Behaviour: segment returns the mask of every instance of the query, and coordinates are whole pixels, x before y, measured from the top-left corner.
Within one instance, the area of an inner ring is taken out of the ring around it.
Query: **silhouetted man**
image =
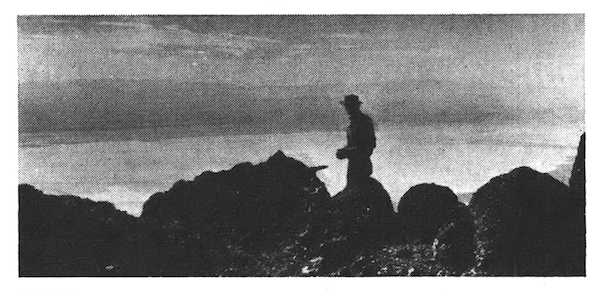
[[[369,177],[372,173],[372,165],[370,157],[376,145],[376,139],[374,131],[374,125],[372,119],[368,116],[361,112],[360,107],[362,103],[356,95],[346,95],[341,103],[345,108],[350,120],[350,124],[347,130],[347,146],[337,150],[336,157],[339,159],[348,159],[347,183],[349,185],[361,180]]]

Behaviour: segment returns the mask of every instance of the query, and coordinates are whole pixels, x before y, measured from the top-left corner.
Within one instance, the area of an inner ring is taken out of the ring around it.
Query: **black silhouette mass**
[[[145,204],[141,217],[137,218],[116,209],[108,202],[95,202],[77,197],[47,195],[26,184],[19,185],[19,276],[341,276],[417,275],[585,275],[585,197],[573,183],[584,181],[583,136],[570,186],[566,186],[547,175],[523,166],[493,179],[476,191],[469,206],[463,205],[449,188],[433,184],[419,184],[409,190],[398,205],[398,213],[394,212],[388,193],[376,179],[368,178],[358,186],[348,186],[332,198],[315,173],[323,167],[309,167],[279,151],[260,164],[241,163],[226,171],[203,173],[190,181],[178,181],[167,191],[154,194]]]
[[[347,180],[348,185],[361,182],[370,176],[373,171],[372,163],[370,157],[376,145],[376,141],[373,120],[359,109],[362,103],[356,95],[346,95],[341,103],[349,116],[350,124],[346,131],[347,141],[347,145],[336,152],[337,159],[348,159]]]

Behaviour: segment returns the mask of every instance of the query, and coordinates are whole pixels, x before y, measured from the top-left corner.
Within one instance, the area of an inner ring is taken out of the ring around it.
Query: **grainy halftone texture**
[[[329,166],[316,173],[332,196],[346,187],[347,160],[336,160],[336,150],[346,145],[345,130],[350,121],[340,101],[348,94],[356,94],[363,103],[360,108],[373,119],[378,143],[371,157],[373,175],[387,191],[395,207],[406,190],[420,183],[434,183],[448,187],[466,204],[474,192],[495,176],[525,165],[567,183],[580,136],[584,131],[584,16],[580,14],[548,15],[388,15],[92,16],[18,16],[19,132],[19,183],[27,183],[49,194],[69,194],[114,204],[116,208],[139,217],[150,195],[168,190],[179,180],[192,180],[203,172],[227,170],[242,162],[261,163],[280,150],[309,166]],[[407,247],[389,249],[391,253],[419,248]],[[422,274],[436,274],[440,269],[430,268]],[[352,268],[361,269],[360,262],[352,262]],[[293,273],[286,264],[284,274]]]

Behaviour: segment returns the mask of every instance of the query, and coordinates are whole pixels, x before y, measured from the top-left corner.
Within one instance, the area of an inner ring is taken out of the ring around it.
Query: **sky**
[[[334,104],[343,95],[352,92],[359,94],[378,122],[400,119],[417,120],[427,112],[425,119],[455,121],[457,116],[477,120],[491,113],[515,113],[509,108],[520,108],[519,116],[531,116],[530,109],[541,109],[545,117],[552,117],[558,112],[577,113],[577,120],[582,120],[584,105],[584,15],[554,15],[360,15],[164,16],[18,16],[18,57],[20,125],[31,129],[85,126],[113,126],[123,128],[132,126],[131,114],[139,114],[139,125],[203,124],[197,115],[200,109],[213,106],[208,115],[214,123],[226,122],[271,122],[264,111],[282,112],[296,118],[308,112],[285,107],[302,95],[303,104],[326,104],[309,112],[318,117],[340,108]],[[176,114],[168,116],[151,110],[164,110],[166,96]],[[235,115],[224,119],[219,116],[225,108]],[[256,105],[260,101],[261,107],[251,112],[246,106]],[[147,112],[154,112],[157,119],[151,120]],[[310,124],[315,118],[307,118],[303,124]],[[292,121],[291,125],[298,125],[302,118]],[[155,84],[146,81],[162,81]],[[174,122],[175,117],[184,119]]]
[[[337,102],[350,92],[360,94],[364,110],[380,125],[422,124],[427,132],[422,136],[437,138],[440,129],[450,126],[453,133],[465,136],[483,126],[510,123],[508,130],[517,135],[533,133],[532,141],[545,138],[530,127],[551,122],[562,132],[569,130],[568,122],[583,127],[584,95],[584,15],[406,15],[212,16],[22,16],[18,18],[19,129],[20,145],[34,148],[50,144],[153,140],[211,135],[246,134],[292,134],[305,131],[343,131],[348,122],[344,110]],[[81,160],[89,165],[89,151],[85,150]],[[120,151],[113,154],[131,158],[133,153]],[[468,151],[466,160],[472,159],[472,151]],[[145,174],[134,170],[132,176]],[[75,158],[67,157],[70,166]],[[405,128],[398,137],[411,130]]]
[[[19,42],[19,81],[56,81],[107,78],[140,79],[164,79],[225,82],[248,85],[290,85],[379,82],[402,79],[485,80],[508,85],[525,84],[576,87],[583,84],[584,32],[584,15],[516,15],[412,16],[390,15],[350,16],[134,16],[92,17],[22,16],[18,18]]]

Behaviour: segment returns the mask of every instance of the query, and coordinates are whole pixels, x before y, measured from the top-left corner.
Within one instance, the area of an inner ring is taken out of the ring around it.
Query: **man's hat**
[[[340,104],[347,105],[359,105],[363,103],[360,101],[358,96],[353,94],[351,94],[345,96],[343,101],[340,101]]]

